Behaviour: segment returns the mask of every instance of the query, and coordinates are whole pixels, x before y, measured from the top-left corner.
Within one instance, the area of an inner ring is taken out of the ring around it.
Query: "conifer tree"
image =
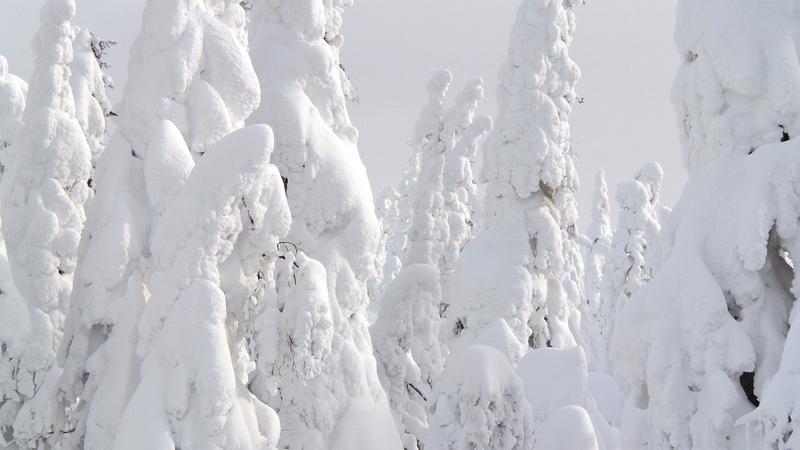
[[[85,218],[84,205],[90,195],[91,151],[76,116],[76,106],[69,82],[73,51],[74,29],[70,22],[76,12],[74,0],[49,0],[43,7],[40,16],[40,28],[32,42],[35,59],[22,125],[17,143],[12,147],[13,157],[4,180],[2,204],[3,229],[7,245],[11,270],[15,283],[27,306],[30,323],[29,333],[19,354],[13,355],[16,388],[19,396],[14,402],[19,410],[13,425],[13,437],[19,444],[46,448],[52,444],[59,413],[52,400],[59,372],[55,363],[57,349],[62,339],[64,319],[68,308],[77,255],[77,248]]]
[[[327,302],[332,320],[331,354],[324,358],[312,395],[300,403],[293,400],[306,381],[281,368],[282,357],[272,360],[265,356],[259,361],[261,385],[269,388],[268,377],[278,373],[279,379],[272,386],[270,403],[278,410],[284,429],[280,443],[281,448],[378,448],[399,446],[399,440],[377,372],[367,321],[368,287],[378,273],[376,261],[381,233],[366,172],[358,154],[357,144],[358,132],[350,120],[346,102],[355,92],[341,64],[341,30],[344,8],[352,2],[342,0],[324,1],[260,0],[254,2],[250,17],[250,48],[261,85],[262,102],[248,123],[265,123],[274,128],[276,143],[272,161],[282,173],[293,222],[286,240],[318,264],[312,264],[315,291],[295,294],[318,296],[313,303]],[[311,335],[328,332],[324,321],[305,331]],[[278,301],[294,297],[293,290],[307,289],[296,283],[287,293],[279,293]],[[360,423],[368,414],[372,428],[364,433]],[[327,292],[320,292],[320,280],[325,280]],[[317,272],[320,264],[325,269],[325,276]],[[289,352],[301,351],[290,346]]]
[[[498,318],[504,318],[521,342],[535,348],[543,346],[570,347],[580,342],[578,308],[580,301],[578,267],[572,259],[577,250],[574,224],[576,217],[573,195],[577,182],[567,120],[575,97],[574,86],[580,72],[569,56],[568,49],[574,25],[570,5],[554,1],[541,2],[523,1],[519,8],[512,34],[508,58],[501,71],[501,84],[498,91],[499,111],[495,125],[484,146],[485,160],[480,179],[486,183],[484,230],[465,250],[453,275],[448,298],[458,302],[445,327],[455,335],[477,336],[482,328]],[[478,266],[498,268],[478,271]]]
[[[253,125],[232,133],[209,149],[192,172],[172,206],[164,213],[153,236],[153,271],[147,283],[151,296],[144,308],[139,326],[138,354],[142,357],[141,378],[123,413],[114,443],[114,449],[227,448],[276,448],[279,430],[277,414],[247,389],[254,366],[247,352],[246,336],[239,329],[247,319],[246,300],[237,296],[239,289],[231,289],[229,274],[234,265],[242,275],[250,274],[250,290],[255,291],[256,274],[261,258],[277,258],[277,244],[291,223],[279,171],[268,163],[272,145],[272,134],[266,126]]]
[[[132,46],[128,66],[128,79],[118,111],[119,122],[97,164],[94,181],[97,187],[80,245],[78,266],[64,341],[59,351],[59,365],[64,368],[58,384],[58,408],[69,412],[62,428],[75,430],[62,438],[65,448],[111,449],[123,411],[136,386],[141,355],[137,351],[139,317],[149,296],[147,287],[153,267],[151,260],[153,233],[181,191],[197,159],[223,137],[240,126],[258,104],[260,90],[240,29],[227,22],[242,7],[235,0],[203,1],[180,0],[165,2],[151,0],[145,4],[140,32]]]
[[[798,187],[796,145],[792,139],[798,132],[800,105],[800,61],[793,4],[739,0],[723,5],[712,2],[679,2],[675,37],[682,61],[672,90],[686,166],[690,176],[681,197],[661,232],[662,256],[652,281],[635,293],[618,316],[611,349],[618,375],[628,393],[623,418],[623,448],[685,448],[724,449],[760,445],[766,448],[797,448],[797,425],[794,412],[796,383],[788,382],[797,350],[793,342],[791,306],[797,299],[792,285],[797,276],[789,255],[797,251]]]

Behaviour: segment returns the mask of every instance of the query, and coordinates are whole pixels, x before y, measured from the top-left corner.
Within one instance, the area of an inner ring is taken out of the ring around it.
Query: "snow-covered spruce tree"
[[[566,3],[555,1],[538,2],[526,0],[520,6],[512,33],[508,59],[502,69],[498,94],[499,110],[496,123],[485,144],[485,158],[481,179],[487,186],[485,205],[485,230],[466,247],[452,276],[449,298],[453,301],[452,314],[448,313],[446,328],[456,335],[477,336],[482,328],[499,318],[504,318],[522,344],[533,346],[571,347],[577,344],[579,290],[571,272],[573,249],[577,252],[574,236],[575,206],[573,196],[577,183],[567,119],[575,97],[574,86],[580,72],[567,51],[574,25],[572,12]]]
[[[646,230],[654,222],[650,215],[648,189],[641,183],[635,180],[618,184],[615,197],[619,208],[619,215],[605,263],[603,278],[603,296],[602,315],[603,319],[602,330],[606,339],[613,334],[615,318],[617,313],[634,293],[651,279],[647,269],[646,258],[648,243],[646,239]]]
[[[425,440],[425,448],[430,450],[485,449],[497,449],[520,450],[533,448],[532,421],[530,407],[526,398],[523,384],[506,357],[498,349],[485,345],[473,345],[447,361],[447,367],[433,394],[435,413],[431,419],[431,428]]]
[[[443,132],[445,163],[443,179],[444,214],[448,224],[448,239],[443,257],[443,266],[445,277],[452,271],[463,247],[473,236],[474,223],[471,209],[478,206],[474,200],[477,190],[472,170],[479,140],[491,129],[492,123],[490,118],[482,117],[475,119],[474,115],[479,101],[484,97],[483,81],[479,78],[470,82],[456,98],[453,105],[447,110],[443,119]]]
[[[18,293],[11,274],[4,240],[0,233],[0,446],[9,446],[14,441],[13,426],[21,397],[17,389],[16,376],[18,358],[24,351],[25,339],[30,329],[30,322],[25,302]],[[0,172],[5,172],[5,165],[10,163],[11,147],[21,127],[27,92],[27,83],[9,72],[6,59],[0,54],[0,168]]]
[[[5,241],[0,233],[0,447],[9,446],[15,441],[13,426],[20,403],[23,398],[18,391],[16,374],[20,356],[25,350],[26,337],[30,330],[30,321],[26,305],[16,288],[10,270]],[[21,128],[28,87],[27,83],[20,78],[8,72],[7,60],[0,54],[0,173],[4,173],[13,156],[12,145]]]
[[[618,317],[612,349],[618,373],[629,391],[623,418],[623,448],[678,448],[711,449],[745,448],[757,444],[763,430],[764,448],[798,448],[797,402],[795,374],[796,348],[790,312],[798,295],[793,283],[798,268],[788,260],[798,254],[798,144],[791,140],[798,132],[800,105],[800,60],[796,30],[799,24],[794,4],[739,0],[725,5],[708,2],[680,1],[676,36],[683,60],[673,92],[683,139],[684,161],[691,175],[681,198],[662,231],[663,260],[653,280],[634,295]],[[758,404],[755,412],[742,419]]]
[[[428,425],[425,405],[431,395],[432,388],[444,366],[442,350],[439,340],[440,308],[442,302],[440,269],[438,264],[442,259],[444,247],[439,232],[441,228],[437,222],[443,218],[442,177],[445,161],[444,155],[429,155],[419,179],[411,225],[408,235],[408,246],[402,268],[395,279],[386,286],[378,317],[371,329],[378,363],[378,373],[389,398],[389,402],[402,435],[404,448],[410,450],[418,449]]]
[[[7,150],[12,144],[22,125],[22,118],[25,107],[28,85],[25,81],[8,71],[8,63],[5,57],[0,54],[0,174],[5,173],[5,168],[10,162],[11,151]]]
[[[462,95],[462,108],[445,109],[445,97],[452,80],[452,74],[446,70],[438,70],[427,83],[428,99],[415,125],[413,143],[419,158],[419,171],[412,189],[408,194],[408,205],[403,209],[410,212],[407,231],[408,235],[403,263],[414,261],[434,264],[443,272],[447,266],[445,257],[450,239],[448,219],[445,209],[444,186],[444,170],[448,146],[454,147],[460,125],[459,117],[472,116],[469,111],[473,95]],[[448,130],[445,132],[445,120],[448,112]],[[452,139],[446,137],[448,131]]]
[[[432,389],[444,366],[444,360],[439,340],[439,308],[441,297],[438,267],[429,263],[409,263],[402,268],[395,279],[386,286],[377,319],[371,328],[380,378],[386,390],[395,419],[403,439],[403,448],[410,450],[418,449],[428,427],[426,404],[431,397]]]
[[[8,417],[12,408],[19,408],[12,431],[6,430],[20,446],[48,447],[55,432],[56,408],[52,401],[58,372],[54,363],[57,350],[62,337],[64,317],[68,306],[80,235],[85,217],[84,206],[90,191],[88,184],[91,170],[91,153],[79,123],[75,118],[76,108],[69,82],[74,31],[70,21],[76,12],[74,0],[49,0],[43,7],[40,16],[40,28],[32,42],[35,58],[21,131],[12,149],[14,154],[3,181],[2,216],[11,270],[15,283],[27,306],[31,329],[17,355],[12,355],[18,398],[13,400],[15,406],[3,405]]]
[[[254,366],[247,355],[243,338],[236,328],[242,319],[244,302],[226,292],[223,266],[231,264],[255,275],[262,258],[276,258],[279,238],[289,230],[290,218],[280,175],[275,167],[269,164],[272,136],[268,126],[254,125],[232,133],[210,148],[200,160],[172,205],[163,215],[153,236],[151,261],[154,267],[148,285],[151,296],[141,315],[139,353],[142,357],[141,379],[125,409],[114,443],[114,449],[275,448],[280,427],[276,413],[254,396],[247,387]]]
[[[644,185],[648,194],[647,216],[651,219],[647,221],[645,229],[645,238],[647,243],[646,262],[646,270],[650,279],[657,270],[661,259],[661,242],[660,233],[662,225],[669,215],[671,209],[660,204],[660,193],[661,183],[663,179],[663,170],[658,162],[651,161],[644,164],[640,170],[636,172],[635,179]]]
[[[475,222],[480,209],[480,202],[473,173],[473,167],[476,157],[478,144],[492,128],[492,119],[486,115],[477,118],[465,129],[456,146],[446,157],[444,173],[444,207],[449,229],[449,238],[445,254],[445,268],[449,271],[453,270],[463,248],[473,237],[476,229]]]
[[[92,166],[95,166],[106,145],[107,135],[106,120],[111,113],[111,105],[106,92],[106,88],[112,85],[110,79],[103,71],[95,51],[99,41],[87,30],[79,30],[73,43],[74,51],[74,57],[70,68],[71,72],[70,83],[75,100],[76,108],[76,117],[81,126],[92,153]]]
[[[405,246],[405,234],[400,231],[403,220],[400,215],[400,202],[401,198],[399,192],[392,187],[388,187],[381,192],[376,200],[376,213],[382,228],[381,251],[377,262],[381,265],[382,278],[373,282],[373,286],[370,290],[370,298],[374,300],[370,305],[372,311],[377,311],[377,300],[381,297],[383,288],[396,277],[401,267],[401,259],[402,251]]]
[[[586,236],[588,240],[585,256],[586,277],[584,282],[588,309],[599,330],[603,328],[602,314],[604,301],[603,294],[603,277],[604,269],[611,245],[612,229],[610,215],[610,205],[608,197],[608,191],[604,171],[599,171],[595,176],[595,185],[592,200],[591,221]]]
[[[344,0],[322,1],[260,0],[254,2],[250,17],[251,33],[250,48],[262,88],[262,103],[248,122],[270,124],[275,132],[276,145],[272,159],[283,175],[293,220],[287,239],[326,269],[327,297],[333,324],[331,352],[322,365],[317,386],[321,386],[310,407],[293,403],[291,390],[303,388],[302,380],[281,377],[275,385],[276,391],[270,402],[280,413],[283,429],[280,448],[388,448],[401,446],[378,376],[367,322],[368,284],[377,274],[375,261],[381,234],[365,169],[357,151],[357,131],[350,121],[345,101],[354,91],[340,63],[341,29],[344,8],[352,2]],[[270,362],[262,360],[259,364],[262,379],[281,371],[268,368]]]
[[[119,124],[97,165],[94,179],[97,191],[88,214],[86,228],[80,244],[78,269],[63,343],[59,353],[59,362],[64,370],[59,382],[60,409],[70,410],[65,427],[75,430],[64,437],[64,445],[68,448],[110,449],[122,411],[136,384],[138,361],[135,348],[138,318],[148,294],[145,288],[151,269],[151,236],[161,215],[170,207],[193,167],[193,160],[228,132],[240,126],[258,104],[260,89],[239,29],[231,28],[223,19],[237,14],[223,14],[241,7],[234,1],[201,1],[180,0],[165,2],[150,0],[145,6],[140,33],[133,45],[128,66],[128,80],[119,109]]]

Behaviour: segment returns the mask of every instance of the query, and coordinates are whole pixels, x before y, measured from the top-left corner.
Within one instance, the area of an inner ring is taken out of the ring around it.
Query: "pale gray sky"
[[[498,70],[505,56],[510,30],[519,0],[358,0],[346,16],[343,63],[360,92],[360,103],[351,106],[352,118],[361,133],[360,150],[376,193],[388,185],[395,185],[412,149],[406,144],[425,98],[425,83],[434,69],[449,68],[455,76],[454,92],[473,77],[484,76],[488,94],[481,113],[495,114],[494,94]],[[587,5],[576,7],[577,29],[571,52],[584,73],[577,89],[586,102],[575,106],[572,118],[573,143],[580,157],[578,168],[583,182],[579,200],[582,217],[587,218],[594,171],[605,168],[611,191],[617,182],[628,180],[644,161],[659,160],[666,171],[662,198],[669,206],[677,200],[685,178],[669,92],[678,62],[672,40],[675,0],[587,0]],[[138,31],[143,0],[77,0],[79,13],[74,23],[91,29],[102,38],[120,42],[110,55],[111,73],[118,85],[115,95],[121,94],[129,45]],[[40,0],[0,0],[0,53],[8,58],[11,71],[27,78],[31,69],[30,40],[36,28]]]

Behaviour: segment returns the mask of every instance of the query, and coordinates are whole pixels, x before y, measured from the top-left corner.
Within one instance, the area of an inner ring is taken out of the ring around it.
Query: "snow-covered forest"
[[[407,165],[393,169],[401,182],[374,194],[350,110],[359,97],[356,74],[346,69],[344,27],[352,0],[145,0],[138,35],[129,43],[124,86],[113,83],[108,59],[117,44],[80,24],[78,0],[43,0],[37,31],[14,45],[31,45],[31,76],[21,77],[4,55],[0,62],[0,449],[107,450],[489,450],[800,449],[800,332],[794,328],[800,273],[792,261],[800,250],[800,133],[800,0],[678,0],[674,39],[680,62],[671,91],[680,154],[688,176],[677,203],[664,201],[665,172],[659,162],[642,159],[626,179],[611,179],[606,172],[579,173],[580,149],[573,138],[571,113],[580,105],[580,62],[570,55],[582,4],[566,0],[519,0],[502,66],[483,69],[499,75],[496,86],[441,68],[422,86],[415,125],[408,130]],[[591,205],[578,205],[580,191],[591,191]],[[606,148],[608,170],[615,164],[615,148]],[[497,110],[485,115],[485,103],[495,97]]]

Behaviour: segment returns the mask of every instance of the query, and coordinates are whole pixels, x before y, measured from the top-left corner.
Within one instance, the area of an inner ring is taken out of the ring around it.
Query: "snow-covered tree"
[[[428,426],[425,405],[431,394],[431,389],[444,366],[442,350],[439,341],[440,306],[442,302],[439,265],[444,247],[437,221],[443,219],[442,176],[445,158],[441,155],[428,157],[432,159],[425,164],[419,180],[403,266],[395,279],[386,286],[377,320],[371,329],[374,340],[379,375],[386,391],[399,428],[403,436],[403,447],[410,450],[417,449]]]
[[[491,118],[483,116],[475,119],[475,111],[484,94],[483,82],[480,78],[470,82],[456,98],[453,105],[447,110],[443,119],[443,131],[445,163],[443,179],[444,214],[448,224],[448,239],[445,249],[443,267],[447,275],[452,271],[463,247],[473,236],[474,221],[472,217],[474,210],[478,207],[476,203],[477,189],[472,169],[476,158],[477,147],[480,141],[491,128]]]
[[[636,180],[618,184],[616,191],[616,199],[619,209],[619,215],[617,225],[614,231],[604,267],[603,284],[602,326],[601,330],[606,337],[613,334],[615,315],[635,292],[650,280],[650,274],[647,269],[646,259],[648,244],[646,237],[646,230],[654,222],[650,214],[648,189],[641,183]]]
[[[610,205],[608,197],[608,191],[604,171],[599,171],[595,177],[595,183],[592,201],[591,220],[586,236],[589,244],[585,250],[585,264],[586,269],[585,288],[588,310],[597,324],[601,325],[602,310],[604,299],[602,295],[603,291],[603,275],[607,257],[610,249],[612,234],[612,229],[610,215]]]
[[[796,299],[796,267],[791,261],[798,244],[798,146],[792,139],[798,132],[800,105],[800,58],[798,54],[797,17],[794,4],[741,0],[725,3],[679,1],[676,37],[683,60],[673,91],[681,132],[685,164],[691,174],[680,200],[662,229],[662,261],[652,281],[634,294],[618,317],[612,348],[618,374],[629,392],[623,417],[623,448],[678,448],[711,449],[745,448],[763,442],[763,448],[799,448],[795,412],[797,385],[793,374],[796,355],[791,311]],[[742,418],[760,404],[756,412]]]
[[[399,192],[392,187],[386,187],[376,199],[376,214],[380,223],[382,232],[380,251],[377,259],[382,275],[378,280],[373,281],[373,285],[370,290],[370,298],[373,299],[370,305],[372,311],[377,311],[378,300],[381,296],[383,288],[395,278],[400,269],[402,250],[405,245],[405,234],[400,232],[403,220],[400,215],[400,202],[401,198]]]
[[[660,190],[663,177],[663,170],[658,162],[651,161],[644,164],[640,170],[636,172],[635,179],[644,185],[648,194],[647,214],[651,220],[648,220],[645,225],[645,238],[647,243],[646,262],[646,270],[649,277],[651,278],[657,270],[661,259],[661,242],[660,233],[662,225],[669,215],[671,209],[661,205],[660,198]]]
[[[378,371],[403,439],[403,448],[410,450],[418,449],[428,427],[426,404],[431,397],[432,389],[444,366],[444,357],[439,341],[439,308],[441,297],[438,267],[429,263],[411,263],[403,267],[395,279],[386,286],[378,317],[371,328],[378,365]]]
[[[485,345],[472,345],[453,358],[448,359],[447,366],[440,382],[435,389],[432,400],[434,413],[430,429],[425,441],[425,448],[430,450],[485,449],[519,450],[532,448],[533,436],[531,409],[526,398],[523,384],[507,359],[498,349]]]
[[[580,72],[567,52],[575,22],[569,4],[556,1],[539,2],[526,0],[521,3],[512,32],[509,56],[501,71],[501,83],[498,93],[499,111],[496,124],[485,143],[485,158],[481,179],[488,184],[484,206],[486,229],[467,246],[452,277],[449,297],[455,305],[446,327],[458,336],[467,330],[469,335],[480,335],[480,328],[500,317],[505,318],[522,343],[535,347],[547,346],[570,347],[579,342],[579,279],[570,272],[577,268],[573,255],[579,260],[574,227],[576,215],[573,195],[577,182],[567,120],[575,97],[574,86]]]
[[[40,16],[40,28],[32,42],[35,59],[22,126],[16,143],[11,149],[14,154],[3,181],[2,216],[11,270],[15,283],[27,306],[31,328],[20,353],[15,356],[15,378],[19,411],[13,425],[13,435],[18,444],[30,446],[47,446],[54,433],[57,412],[52,401],[58,372],[55,368],[55,355],[62,337],[64,317],[68,307],[78,243],[85,219],[84,206],[90,192],[91,152],[76,116],[76,107],[69,82],[74,30],[70,22],[75,13],[74,0],[49,0],[43,7]]]
[[[125,409],[114,443],[114,449],[229,448],[275,448],[280,430],[276,413],[252,394],[247,387],[254,364],[248,356],[243,338],[238,331],[246,302],[226,292],[224,266],[231,263],[255,275],[261,258],[276,258],[279,239],[290,227],[290,218],[280,174],[269,162],[273,136],[266,126],[254,125],[232,133],[209,149],[195,168],[172,206],[164,213],[153,236],[152,275],[148,283],[151,296],[145,307],[138,327],[141,339],[137,347],[142,358],[141,379]]]
[[[10,162],[10,151],[5,150],[12,145],[14,140],[22,125],[22,118],[25,107],[28,85],[25,81],[13,74],[9,73],[7,60],[4,56],[0,55],[0,168],[4,173],[6,167]]]
[[[25,303],[16,288],[11,273],[4,239],[0,238],[0,446],[9,446],[14,441],[13,424],[22,398],[17,389],[16,376],[18,358],[25,350],[25,338],[30,329],[30,321]],[[8,72],[8,66],[6,58],[0,54],[0,173],[4,173],[13,156],[11,147],[21,127],[28,87],[27,83],[20,78]]]
[[[152,268],[152,233],[181,190],[197,158],[221,138],[243,124],[244,119],[258,106],[260,89],[240,29],[228,22],[240,6],[235,0],[205,1],[178,0],[167,2],[151,0],[145,5],[140,32],[132,47],[128,67],[128,79],[119,109],[119,123],[97,165],[94,180],[97,187],[80,245],[78,268],[65,337],[59,353],[59,361],[64,370],[59,381],[59,409],[68,410],[67,426],[74,431],[63,437],[67,448],[107,449],[111,447],[122,412],[136,385],[139,362],[136,352],[137,323],[148,294],[146,287]]]
[[[70,68],[71,74],[70,83],[75,100],[76,110],[76,117],[81,126],[92,153],[92,166],[95,166],[106,145],[107,135],[106,119],[111,114],[111,105],[106,92],[107,86],[111,85],[110,78],[104,74],[98,56],[94,53],[99,41],[87,30],[79,30],[73,43],[74,51],[74,57]]]
[[[413,143],[419,159],[419,172],[407,198],[408,203],[403,210],[410,212],[407,230],[408,235],[403,264],[417,262],[436,265],[442,271],[446,266],[445,257],[450,239],[450,233],[444,195],[444,174],[447,148],[454,144],[459,127],[457,117],[469,114],[468,110],[471,99],[462,99],[463,107],[457,112],[449,109],[450,115],[447,119],[451,139],[446,139],[445,123],[446,117],[445,102],[446,94],[452,81],[452,74],[446,70],[438,70],[427,83],[428,99],[415,125]]]
[[[328,303],[333,324],[330,355],[324,359],[319,377],[314,384],[322,388],[300,405],[292,400],[296,382],[281,377],[275,385],[273,405],[277,408],[284,428],[280,444],[281,448],[379,448],[400,447],[399,440],[377,372],[367,321],[368,285],[377,274],[375,261],[381,233],[366,172],[357,150],[358,130],[351,124],[346,104],[354,90],[340,63],[341,31],[344,8],[352,2],[342,0],[261,0],[252,3],[250,46],[262,90],[262,103],[248,122],[270,124],[275,132],[276,146],[272,159],[283,175],[293,221],[287,240],[325,268],[325,277],[315,274],[315,287],[323,278],[327,288],[316,301]],[[282,372],[261,361],[263,378]],[[320,324],[305,332],[313,335],[323,331]]]

